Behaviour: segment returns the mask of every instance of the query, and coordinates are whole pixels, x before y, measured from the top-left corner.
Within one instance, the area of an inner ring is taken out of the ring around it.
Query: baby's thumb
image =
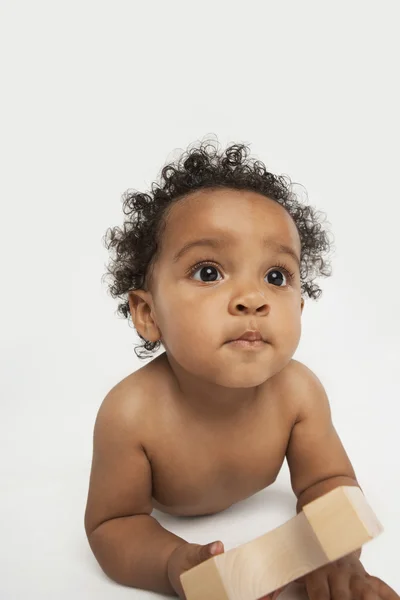
[[[206,545],[199,546],[199,563],[209,559],[216,555],[220,554],[224,552],[224,546],[221,541],[217,541]]]

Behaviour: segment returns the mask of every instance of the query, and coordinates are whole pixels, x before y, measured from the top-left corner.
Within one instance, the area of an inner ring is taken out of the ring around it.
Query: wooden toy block
[[[256,600],[310,572],[357,550],[364,544],[381,533],[383,528],[365,498],[360,488],[355,486],[341,486],[307,504],[296,516],[277,528],[251,541],[212,558],[183,573],[180,578],[187,600]]]

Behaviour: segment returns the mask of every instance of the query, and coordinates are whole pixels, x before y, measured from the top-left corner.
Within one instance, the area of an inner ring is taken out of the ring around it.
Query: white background
[[[294,357],[308,365],[322,381],[330,398],[334,422],[369,501],[386,531],[363,549],[364,567],[400,592],[398,557],[400,489],[399,428],[399,230],[399,69],[398,2],[249,1],[244,2],[136,1],[4,1],[0,2],[1,117],[0,130],[1,273],[0,554],[0,599],[83,599],[156,598],[154,594],[117,585],[104,576],[87,545],[83,523],[91,460],[93,423],[101,401],[112,386],[142,365],[132,350],[139,339],[128,322],[115,316],[117,305],[101,280],[109,256],[101,240],[108,227],[122,224],[121,195],[128,187],[146,192],[164,164],[196,140],[215,133],[224,148],[230,142],[250,142],[252,152],[277,174],[287,174],[307,190],[309,203],[325,212],[335,237],[332,278],[318,281],[324,292],[320,301],[305,300],[302,340]],[[193,542],[204,543],[221,538],[227,550],[264,533],[296,514],[286,466],[273,486],[218,516],[181,521],[153,512],[163,525]],[[286,597],[300,597],[294,588]]]

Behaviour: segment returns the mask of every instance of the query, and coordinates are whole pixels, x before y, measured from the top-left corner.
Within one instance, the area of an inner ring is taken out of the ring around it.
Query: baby
[[[107,272],[112,276],[111,295],[125,299],[118,311],[132,321],[147,353],[157,350],[162,342],[165,351],[117,384],[102,401],[94,428],[93,457],[84,525],[90,546],[104,573],[120,584],[185,598],[180,582],[180,574],[225,549],[221,541],[204,545],[189,542],[164,529],[151,514],[154,508],[173,515],[207,515],[217,513],[273,484],[286,457],[299,512],[303,505],[341,485],[358,485],[354,470],[332,423],[328,399],[320,380],[308,367],[292,358],[300,340],[304,295],[316,300],[322,292],[312,280],[331,274],[323,254],[330,250],[329,239],[312,207],[301,205],[284,177],[269,173],[262,162],[250,158],[247,145],[234,143],[223,152],[205,141],[184,153],[178,161],[162,168],[161,183],[153,184],[150,194],[128,191],[124,196],[124,212],[128,217],[122,229],[111,229],[109,246],[116,250]],[[301,579],[311,600],[400,599],[396,592],[379,579],[366,573],[356,552]]]

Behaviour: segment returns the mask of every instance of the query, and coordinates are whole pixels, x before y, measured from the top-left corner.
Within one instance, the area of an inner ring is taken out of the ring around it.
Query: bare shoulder
[[[114,386],[110,390],[106,395],[99,409],[97,418],[111,423],[128,426],[135,426],[138,431],[145,432],[144,425],[149,422],[149,417],[154,408],[156,396],[157,381],[161,381],[157,362],[157,358],[124,378]]]
[[[288,385],[293,384],[297,386],[299,385],[307,387],[307,386],[320,383],[320,381],[314,372],[308,367],[303,363],[295,359],[291,359],[287,366],[281,371],[282,381]]]
[[[314,372],[307,366],[303,363],[295,359],[291,359],[287,366],[276,376],[276,385],[289,408],[296,419],[303,414],[305,410],[309,410],[313,402],[323,399],[327,400],[324,388],[320,380]]]

